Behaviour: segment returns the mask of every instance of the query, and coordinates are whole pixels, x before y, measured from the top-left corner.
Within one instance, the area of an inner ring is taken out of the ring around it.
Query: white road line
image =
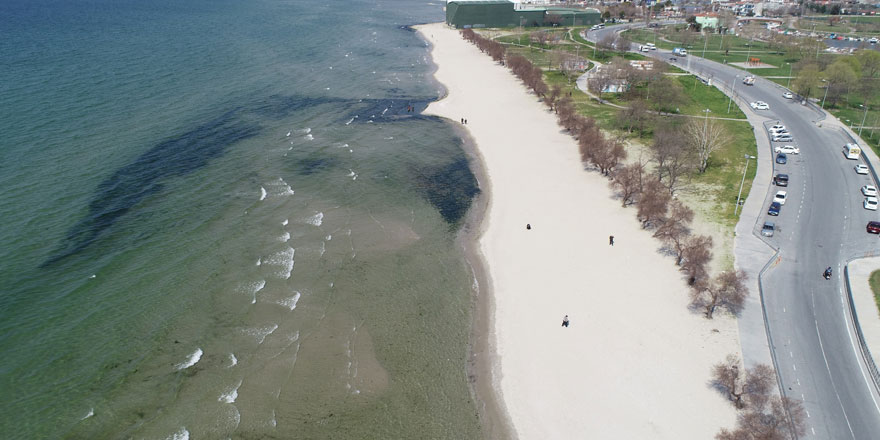
[[[849,419],[836,388],[836,386],[827,361],[827,357],[825,353],[824,348],[818,326],[818,321],[814,320],[815,324],[821,352],[822,352],[829,378],[831,382],[834,389],[835,395],[839,403],[840,407],[848,426],[850,432],[853,439],[855,439],[854,433],[851,426]]]
[[[793,362],[792,366],[794,371],[798,371],[796,369],[796,366]]]

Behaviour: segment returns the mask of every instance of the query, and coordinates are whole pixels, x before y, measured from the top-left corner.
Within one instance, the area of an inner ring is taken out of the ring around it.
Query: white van
[[[650,50],[656,50],[656,47],[654,43],[646,43],[645,46]]]
[[[843,153],[847,159],[854,160],[858,160],[861,154],[861,149],[857,144],[853,143],[849,143],[843,146]]]

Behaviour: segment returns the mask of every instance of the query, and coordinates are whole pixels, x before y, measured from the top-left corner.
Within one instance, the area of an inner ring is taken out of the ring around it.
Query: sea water
[[[0,253],[0,437],[9,439],[192,438],[478,438],[478,423],[465,372],[473,276],[455,239],[477,187],[458,138],[445,122],[418,115],[423,106],[443,93],[432,77],[427,46],[405,25],[443,20],[442,3],[412,0],[326,2],[295,0],[10,0],[0,2]]]

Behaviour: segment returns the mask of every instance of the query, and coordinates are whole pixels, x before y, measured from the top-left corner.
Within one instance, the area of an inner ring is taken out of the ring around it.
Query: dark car
[[[866,229],[868,233],[879,234],[880,234],[880,222],[874,221],[869,221],[867,224]]]
[[[788,186],[789,176],[786,174],[780,173],[775,176],[773,180],[775,185],[784,187]]]
[[[762,235],[767,237],[771,237],[774,235],[775,227],[775,223],[770,221],[766,221],[763,225],[761,233]]]
[[[778,202],[772,202],[769,208],[768,213],[769,215],[778,216],[782,205]]]
[[[787,162],[787,155],[784,153],[778,153],[776,157],[776,163],[779,164],[786,164]]]

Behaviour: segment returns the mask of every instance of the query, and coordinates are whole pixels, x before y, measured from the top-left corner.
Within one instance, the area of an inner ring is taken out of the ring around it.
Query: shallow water
[[[10,68],[0,69],[0,207],[2,254],[0,308],[0,389],[0,432],[4,438],[472,438],[480,432],[464,373],[473,278],[454,239],[477,188],[458,140],[449,125],[417,113],[441,92],[431,79],[425,43],[402,25],[442,20],[441,5],[415,1],[347,2],[344,7],[303,1],[203,1],[15,0],[1,4],[0,53]]]

